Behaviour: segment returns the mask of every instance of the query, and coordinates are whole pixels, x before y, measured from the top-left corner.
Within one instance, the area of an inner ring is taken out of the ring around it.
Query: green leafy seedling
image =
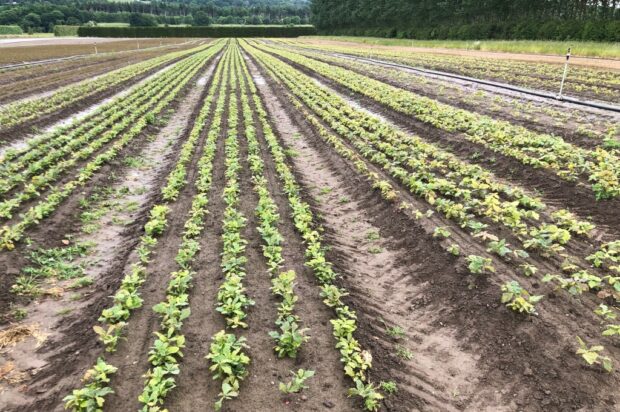
[[[290,371],[293,376],[292,381],[285,383],[280,382],[279,387],[280,391],[286,394],[297,393],[304,389],[309,387],[304,385],[305,381],[314,376],[315,372],[311,370],[300,369],[296,372]]]

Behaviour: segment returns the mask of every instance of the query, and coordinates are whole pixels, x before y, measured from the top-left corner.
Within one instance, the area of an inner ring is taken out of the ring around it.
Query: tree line
[[[312,22],[323,33],[426,39],[546,39],[559,40],[572,39],[620,41],[620,0],[412,0],[311,0]]]
[[[130,23],[139,19],[147,25],[160,24],[176,25],[180,24],[193,25],[226,24],[308,24],[310,19],[309,5],[303,0],[231,0],[199,1],[193,0],[141,2],[137,1],[121,2],[97,1],[85,0],[25,1],[14,4],[14,0],[4,0],[5,4],[0,3],[0,25],[18,25],[26,32],[52,32],[55,25],[80,25],[96,23]]]
[[[263,26],[233,25],[229,26],[192,27],[188,26],[178,27],[179,26],[160,27],[92,27],[82,26],[77,29],[77,35],[84,37],[171,37],[205,37],[216,38],[239,37],[294,37],[317,34],[313,26]]]

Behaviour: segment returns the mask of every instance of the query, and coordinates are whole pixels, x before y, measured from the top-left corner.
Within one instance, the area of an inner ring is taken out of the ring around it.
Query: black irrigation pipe
[[[376,64],[407,69],[416,72],[457,79],[495,87],[513,91],[534,96],[572,103],[604,110],[614,111],[620,113],[620,106],[613,105],[591,101],[586,101],[566,96],[561,98],[551,93],[535,90],[523,88],[504,83],[497,82],[464,76],[434,70],[424,69],[396,63],[380,60],[339,53],[330,53],[334,56],[369,62]]]
[[[318,49],[312,48],[310,49],[325,54],[355,60],[364,61],[375,64],[405,69],[423,74],[451,78],[461,80],[508,90],[562,102],[566,102],[578,105],[590,107],[598,109],[620,113],[620,106],[613,105],[600,102],[580,100],[572,97],[564,96],[560,98],[554,94],[542,91],[523,88],[504,83],[491,81],[439,71],[419,68],[402,64],[376,59],[362,57],[345,53],[329,52]]]

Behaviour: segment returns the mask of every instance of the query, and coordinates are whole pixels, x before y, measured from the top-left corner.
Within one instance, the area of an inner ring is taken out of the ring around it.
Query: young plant
[[[290,371],[293,376],[292,381],[285,383],[279,382],[279,390],[286,394],[297,393],[304,389],[306,389],[309,387],[304,385],[305,381],[310,378],[314,376],[315,372],[311,370],[300,369],[296,372]]]
[[[246,366],[250,364],[250,359],[242,350],[248,348],[245,337],[237,337],[233,334],[227,334],[223,329],[212,338],[209,354],[205,356],[211,363],[210,370],[213,374],[213,379],[222,381],[220,397],[215,404],[215,409],[220,410],[224,400],[232,399],[238,395],[239,383],[247,374]]]
[[[443,239],[450,237],[451,235],[450,231],[447,228],[443,227],[436,227],[434,231],[433,236],[435,238],[445,238]]]
[[[81,412],[102,411],[105,400],[105,396],[109,394],[114,393],[112,389],[107,386],[110,380],[109,376],[116,372],[117,368],[106,363],[102,358],[98,358],[96,363],[93,368],[88,370],[82,380],[87,384],[83,388],[77,389],[63,399],[66,409],[70,409],[75,412]]]
[[[608,324],[606,329],[603,331],[602,335],[605,336],[620,336],[620,325],[614,324]]]
[[[452,245],[448,246],[447,251],[451,254],[455,256],[459,256],[460,254],[460,246],[456,244],[450,244]]]
[[[401,345],[397,345],[396,350],[396,352],[397,356],[401,358],[406,360],[410,360],[414,358],[414,354],[407,348],[406,347]]]
[[[281,332],[272,331],[268,334],[277,342],[274,348],[279,358],[286,357],[295,358],[303,343],[308,341],[309,337],[304,334],[310,329],[306,328],[300,329],[297,323],[297,319],[293,316],[289,316],[284,319],[277,322]]]
[[[398,390],[396,383],[393,381],[381,381],[379,384],[379,388],[384,392],[389,395],[390,395],[397,392]]]
[[[606,320],[612,320],[616,319],[617,315],[614,310],[609,308],[608,306],[604,304],[600,304],[596,310],[593,312]]]
[[[350,396],[359,396],[363,399],[364,403],[364,408],[368,411],[374,412],[379,410],[380,406],[379,402],[383,399],[383,395],[378,392],[372,383],[368,383],[366,384],[359,379],[354,379],[355,387],[349,389],[348,394]]]
[[[523,274],[528,277],[535,275],[538,271],[538,268],[534,265],[526,263],[522,264],[518,266],[522,269]]]
[[[121,321],[115,324],[109,325],[107,329],[97,325],[93,327],[95,332],[106,348],[106,351],[111,352],[115,350],[117,345],[119,341],[122,337],[122,330],[127,323]]]
[[[480,256],[474,255],[469,255],[466,259],[468,263],[468,268],[471,274],[482,274],[486,272],[490,272],[494,273],[495,269],[490,258],[485,258]]]
[[[395,326],[391,327],[387,327],[386,330],[389,336],[390,335],[392,338],[397,339],[401,339],[405,337],[405,333],[404,329],[399,326]]]
[[[512,252],[512,250],[508,247],[509,245],[504,238],[500,240],[488,242],[488,246],[487,251],[493,253],[494,253],[501,257],[504,257]]]
[[[612,360],[608,357],[600,354],[604,349],[604,347],[600,345],[596,345],[589,347],[578,335],[577,338],[580,347],[575,353],[579,355],[585,360],[588,365],[600,364],[607,372],[611,372],[613,369],[613,364]]]
[[[514,280],[505,284],[501,288],[502,292],[501,302],[514,311],[521,313],[533,314],[537,314],[534,305],[544,297],[541,295],[532,296]]]

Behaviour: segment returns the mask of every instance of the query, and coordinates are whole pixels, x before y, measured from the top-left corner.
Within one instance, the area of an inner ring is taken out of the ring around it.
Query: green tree
[[[21,20],[20,25],[23,29],[23,30],[28,32],[35,31],[41,27],[41,18],[39,14],[35,13],[29,13]]]
[[[157,26],[157,21],[152,15],[139,13],[131,13],[129,17],[129,22],[130,26],[143,26],[150,27]]]
[[[193,25],[198,26],[207,26],[211,25],[212,21],[211,17],[205,12],[203,11],[198,11],[193,14]]]

